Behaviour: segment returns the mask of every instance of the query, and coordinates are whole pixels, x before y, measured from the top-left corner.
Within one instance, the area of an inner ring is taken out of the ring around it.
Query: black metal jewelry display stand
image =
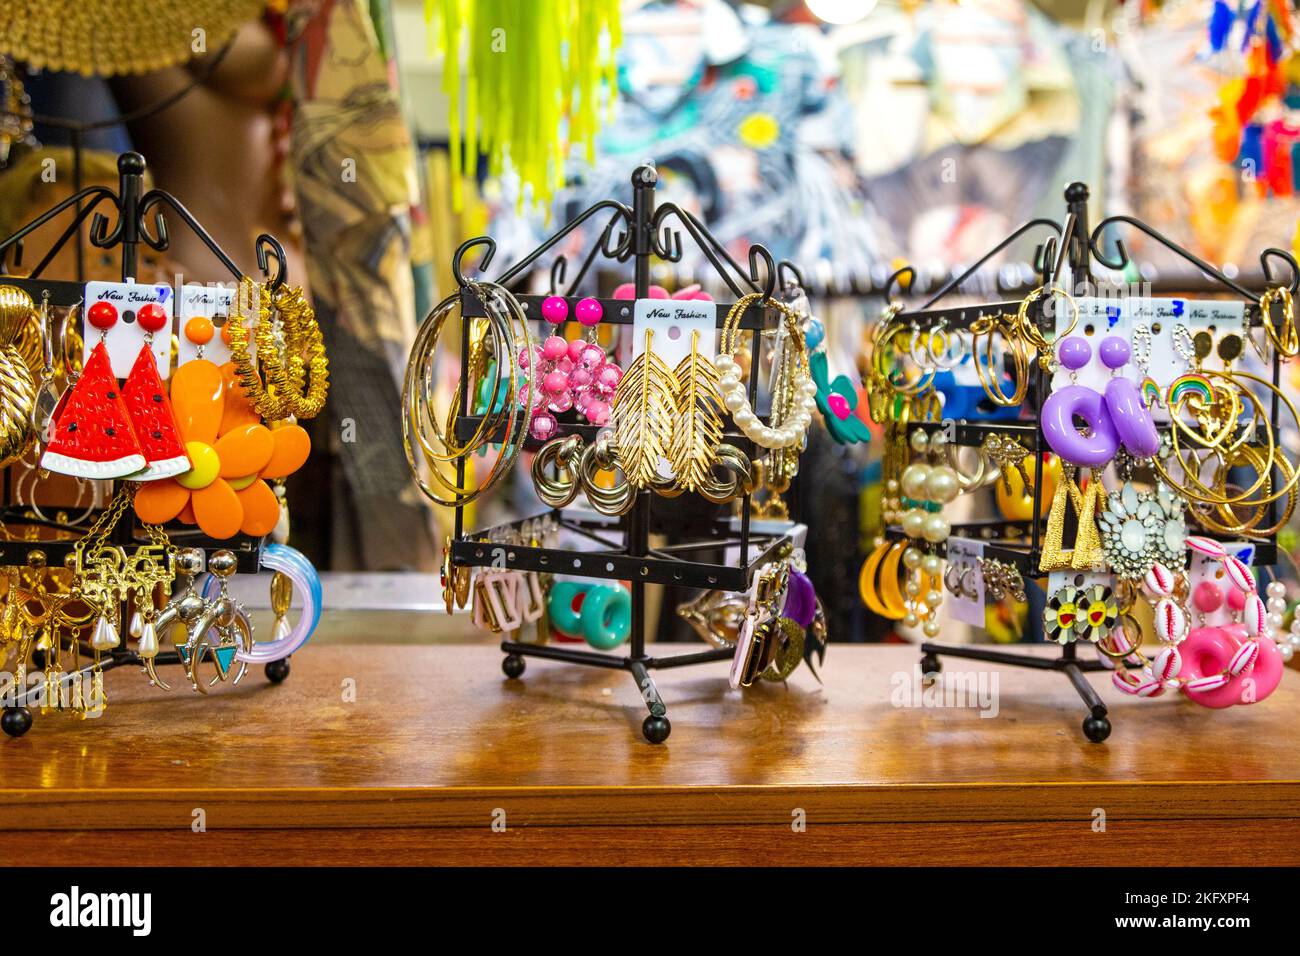
[[[163,209],[177,216],[207,247],[237,282],[244,274],[178,199],[163,190],[144,191],[145,158],[131,151],[118,156],[118,191],[100,185],[82,188],[0,243],[0,283],[21,288],[36,302],[69,309],[83,301],[84,281],[45,280],[39,277],[67,243],[75,240],[79,250],[83,223],[91,216],[89,234],[90,243],[98,249],[121,249],[121,282],[137,281],[140,243],[159,253],[169,248],[169,237]],[[235,553],[238,573],[256,573],[259,569],[263,540],[240,534],[227,540],[214,540],[191,527],[168,528],[169,539],[180,547],[203,549],[205,556],[222,549]],[[0,566],[61,567],[74,553],[76,540],[0,541]],[[24,238],[72,208],[77,211],[72,221],[26,277],[11,276],[9,268],[10,249],[15,269],[22,264]],[[274,290],[286,281],[287,264],[283,248],[273,236],[261,234],[254,243],[258,265]],[[3,522],[83,535],[86,528],[43,521],[25,514],[21,506],[8,505],[11,491],[10,469],[3,469]],[[26,690],[16,689],[12,700],[7,700],[0,715],[0,730],[17,738],[29,730],[33,721]],[[101,671],[144,663],[137,653],[123,644],[99,659]],[[124,515],[109,539],[118,546],[129,547],[147,542],[136,537],[133,521]],[[288,678],[288,659],[266,664],[267,678],[277,684]],[[182,663],[178,652],[158,653],[155,666]],[[94,669],[94,664],[64,675],[65,682]],[[97,209],[106,205],[116,217],[110,226],[109,218]],[[93,658],[94,654],[83,642],[81,650]],[[38,662],[39,651],[33,651],[33,664]],[[85,523],[88,528],[95,515],[89,515]],[[152,233],[146,218],[152,213]]]
[[[1260,297],[1138,219],[1127,216],[1109,216],[1089,232],[1087,211],[1088,187],[1076,182],[1065,189],[1066,215],[1063,226],[1048,219],[1036,219],[1025,223],[961,274],[947,283],[917,311],[901,313],[896,320],[926,329],[944,319],[949,328],[967,328],[978,316],[1016,315],[1022,303],[1011,301],[935,309],[931,307],[1011,243],[1035,229],[1046,229],[1053,233],[1037,250],[1036,265],[1045,287],[1060,281],[1064,265],[1068,264],[1073,295],[1096,294],[1090,263],[1094,260],[1106,269],[1121,270],[1130,262],[1122,241],[1116,241],[1117,258],[1108,259],[1098,248],[1108,227],[1124,224],[1136,228],[1199,270],[1210,281],[1247,300],[1245,323],[1247,329],[1260,323]],[[1050,387],[1050,377],[1033,361],[1031,384],[1026,403],[1034,413],[1015,421],[960,421],[949,438],[962,446],[979,447],[990,434],[1008,435],[1018,440],[1035,459],[1031,520],[1025,522],[979,521],[952,526],[951,534],[983,540],[985,556],[1014,565],[1026,583],[1041,576],[1043,454],[1048,448],[1041,426],[1042,409]],[[1088,741],[1103,742],[1112,730],[1106,706],[1084,674],[1109,670],[1105,661],[1080,659],[1075,642],[1064,644],[1058,657],[1052,658],[968,645],[948,645],[927,641],[920,644],[922,673],[932,679],[941,669],[941,656],[1060,672],[1067,676],[1089,710],[1081,728]],[[1266,281],[1273,282],[1270,259],[1282,259],[1291,270],[1291,292],[1300,287],[1300,270],[1291,254],[1272,247],[1261,254],[1260,264]],[[1277,562],[1277,550],[1273,540],[1257,543],[1256,564],[1264,567]],[[1049,336],[1055,323],[1044,314],[1042,298],[1032,305],[1034,318]],[[1275,349],[1271,368],[1274,387],[1280,383],[1280,358]],[[1275,432],[1278,424],[1279,404],[1274,394],[1270,415]],[[932,430],[945,427],[944,423],[913,423],[911,427]],[[1278,501],[1269,504],[1270,522],[1276,522]],[[1031,632],[1041,634],[1041,621],[1030,618]],[[891,536],[901,536],[901,529],[891,528]],[[1027,544],[1014,542],[1027,537]]]
[[[699,533],[690,541],[659,548],[649,546],[652,492],[641,492],[629,513],[618,519],[584,513],[581,517],[568,517],[560,509],[548,512],[562,528],[595,543],[595,550],[583,551],[499,544],[491,540],[519,529],[535,517],[465,534],[463,508],[456,508],[451,556],[453,565],[473,567],[494,566],[503,551],[507,569],[629,581],[633,616],[626,655],[503,640],[503,672],[512,680],[523,676],[526,656],[631,672],[649,712],[641,729],[651,743],[664,742],[671,732],[666,706],[649,671],[726,660],[733,656],[732,649],[722,648],[658,658],[646,654],[645,586],[650,583],[732,591],[748,590],[755,571],[791,542],[788,534],[752,532],[750,497],[742,497],[739,521],[719,516],[690,530]],[[666,225],[671,218],[687,232],[736,298],[758,291],[764,296],[746,309],[739,326],[749,332],[754,365],[749,379],[749,400],[756,406],[760,347],[767,306],[782,271],[765,248],[757,244],[749,250],[749,270],[743,269],[694,215],[669,202],[656,206],[657,172],[652,164],[639,165],[632,175],[632,206],[608,199],[591,207],[497,279],[503,287],[524,276],[541,257],[586,220],[606,211],[611,218],[565,291],[566,260],[560,256],[551,267],[551,292],[571,299],[598,255],[619,263],[633,262],[636,299],[649,296],[652,257],[672,263],[682,258],[681,233]],[[483,236],[464,243],[455,254],[452,271],[461,288],[462,314],[470,318],[484,315],[482,303],[466,286],[461,263],[466,252],[479,244],[486,247],[479,269],[487,268],[496,246],[493,240]],[[630,326],[634,320],[634,300],[600,299],[604,322]],[[455,426],[458,441],[470,440],[482,418],[471,414],[468,388]],[[739,548],[737,565],[710,563],[699,556],[731,547]],[[578,434],[590,442],[600,430],[596,425],[560,423],[559,434]],[[518,295],[526,316],[540,319],[543,295]],[[461,381],[468,377],[469,322],[461,323]],[[724,439],[753,455],[755,448],[741,433],[727,433]],[[716,304],[717,325],[721,328],[731,306]],[[464,486],[464,458],[457,462],[457,482]],[[767,267],[760,277],[759,260]]]

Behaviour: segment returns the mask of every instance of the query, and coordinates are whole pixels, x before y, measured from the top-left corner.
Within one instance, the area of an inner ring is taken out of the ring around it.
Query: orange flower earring
[[[222,540],[241,532],[258,538],[271,532],[279,521],[281,505],[267,481],[285,478],[303,465],[311,449],[307,431],[292,423],[269,430],[247,400],[230,363],[223,368],[202,357],[180,365],[171,382],[171,402],[191,468],[172,479],[152,483],[140,489],[134,504],[136,514],[147,523],[161,523],[175,519],[198,526],[208,536]],[[191,332],[211,338],[211,329],[196,327],[191,319],[184,332],[197,344],[203,344]]]

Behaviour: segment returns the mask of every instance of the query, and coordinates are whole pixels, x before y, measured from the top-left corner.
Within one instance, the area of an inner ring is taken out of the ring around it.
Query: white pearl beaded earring
[[[722,332],[719,354],[715,361],[724,405],[731,414],[736,425],[754,444],[767,449],[802,447],[816,407],[816,384],[811,379],[804,342],[795,312],[783,303],[771,299],[773,305],[781,312],[785,335],[783,347],[796,349],[799,358],[793,365],[793,380],[772,382],[773,395],[790,388],[798,401],[793,418],[779,427],[773,427],[762,422],[750,404],[740,365],[733,356],[739,337],[739,323],[746,309],[762,297],[760,293],[751,293],[737,301],[726,318]]]

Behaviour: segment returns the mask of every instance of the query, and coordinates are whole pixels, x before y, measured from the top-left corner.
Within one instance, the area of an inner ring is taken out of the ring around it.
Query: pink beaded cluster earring
[[[547,441],[559,431],[555,415],[575,408],[589,423],[601,426],[607,424],[610,412],[610,402],[623,373],[621,368],[607,356],[603,348],[595,342],[581,340],[567,341],[560,336],[552,335],[539,345],[534,345],[532,355],[520,353],[520,365],[534,380],[533,398],[534,410],[530,433],[535,440]]]

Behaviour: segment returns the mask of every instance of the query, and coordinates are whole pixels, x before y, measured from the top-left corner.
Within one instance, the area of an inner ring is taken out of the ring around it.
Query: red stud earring
[[[138,324],[146,333],[153,334],[162,330],[168,323],[168,317],[163,307],[156,303],[148,303],[141,307],[136,314]]]
[[[87,322],[102,333],[105,333],[115,325],[118,320],[118,309],[108,301],[98,301],[89,307],[86,314]]]

